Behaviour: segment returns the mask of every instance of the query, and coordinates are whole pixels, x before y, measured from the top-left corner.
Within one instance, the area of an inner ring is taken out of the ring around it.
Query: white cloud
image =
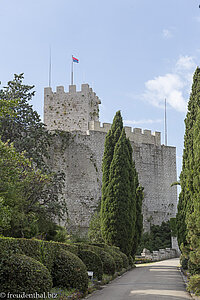
[[[132,125],[145,124],[149,124],[160,123],[164,121],[161,119],[151,120],[153,119],[143,119],[141,120],[125,120],[123,121],[125,125]]]
[[[162,76],[158,76],[151,80],[148,80],[145,84],[146,89],[143,95],[143,99],[148,102],[155,106],[159,107],[163,107],[165,99],[170,106],[176,110],[181,112],[185,112],[187,108],[187,102],[184,97],[186,93],[190,90],[191,86],[192,79],[192,75],[194,71],[195,65],[193,57],[187,56],[180,56],[174,67],[174,71],[166,74]]]
[[[194,60],[193,57],[189,56],[180,56],[180,57],[177,62],[176,65],[176,70],[179,71],[190,70],[194,68],[195,66]]]
[[[173,37],[173,36],[172,32],[168,29],[163,29],[162,34],[163,38],[165,39],[169,39]]]

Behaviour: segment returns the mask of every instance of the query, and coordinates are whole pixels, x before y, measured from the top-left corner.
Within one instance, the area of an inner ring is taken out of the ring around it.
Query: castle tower
[[[52,89],[49,87],[44,89],[44,122],[47,126],[47,130],[53,130],[57,129],[65,131],[78,131],[85,132],[89,129],[88,126],[89,122],[94,121],[99,121],[99,105],[101,102],[92,89],[88,84],[82,84],[81,91],[76,91],[76,85],[69,85],[69,92],[66,93],[63,86],[57,87],[56,92],[52,92]]]

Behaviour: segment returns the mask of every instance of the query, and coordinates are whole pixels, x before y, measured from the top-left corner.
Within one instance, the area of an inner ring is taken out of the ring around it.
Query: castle
[[[50,162],[55,170],[60,170],[64,172],[66,176],[66,180],[63,192],[67,203],[69,218],[69,229],[73,231],[77,229],[83,233],[87,231],[91,217],[100,202],[101,196],[101,190],[102,172],[101,167],[104,148],[104,143],[106,134],[111,127],[111,124],[105,123],[101,126],[99,120],[99,105],[101,101],[89,86],[88,84],[82,84],[81,91],[76,91],[76,85],[69,85],[69,92],[65,92],[63,86],[59,86],[54,93],[50,87],[44,89],[44,121],[49,131],[61,130],[64,133],[57,137],[51,150],[51,157]],[[159,132],[151,133],[151,131],[138,128],[125,127],[125,131],[130,140],[133,150],[133,157],[139,177],[140,184],[144,187],[143,214],[143,225],[145,231],[149,231],[151,224],[155,224],[160,225],[164,220],[165,222],[176,215],[177,199],[177,190],[176,186],[171,187],[171,184],[177,180],[176,169],[176,147],[161,145],[161,136]]]

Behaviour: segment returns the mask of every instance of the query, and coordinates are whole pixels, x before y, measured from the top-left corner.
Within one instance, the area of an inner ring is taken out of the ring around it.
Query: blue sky
[[[71,54],[80,59],[80,63],[74,65],[75,73],[74,81],[79,90],[81,83],[89,83],[101,100],[100,117],[100,122],[111,122],[116,111],[121,110],[125,125],[162,132],[162,142],[164,142],[164,99],[167,98],[168,144],[177,147],[177,161],[178,175],[180,172],[184,133],[184,119],[192,81],[192,77],[200,58],[200,0],[106,0],[70,0],[0,0],[0,36],[1,40],[0,55],[0,80],[3,86],[13,78],[13,74],[24,73],[26,84],[35,85],[36,95],[31,103],[42,117],[43,113],[43,90],[48,84],[49,52],[50,44],[52,55],[52,86],[54,90],[59,85],[64,85],[67,92],[70,82]]]

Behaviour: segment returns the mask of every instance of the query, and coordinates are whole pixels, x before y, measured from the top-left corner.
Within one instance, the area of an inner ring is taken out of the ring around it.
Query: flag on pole
[[[72,61],[78,63],[79,63],[79,60],[73,56],[72,57]]]

